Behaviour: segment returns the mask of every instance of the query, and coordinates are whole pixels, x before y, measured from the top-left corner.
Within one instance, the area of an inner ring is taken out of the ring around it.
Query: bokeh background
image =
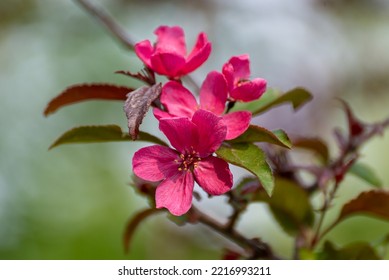
[[[0,244],[0,259],[209,259],[220,258],[222,249],[232,245],[203,226],[178,227],[162,215],[151,217],[136,232],[132,249],[128,255],[123,253],[122,238],[125,225],[130,216],[148,205],[130,188],[132,155],[143,143],[117,143],[62,146],[48,152],[49,145],[63,132],[75,126],[93,124],[117,124],[126,129],[126,121],[121,102],[88,102],[68,107],[45,119],[42,113],[48,101],[70,85],[87,82],[105,82],[134,86],[134,80],[113,73],[117,70],[139,71],[141,65],[135,55],[124,48],[114,38],[74,1],[26,0],[0,0],[0,7]],[[213,43],[213,51],[209,60],[192,77],[199,84],[209,70],[218,70],[233,55],[249,53],[252,61],[252,76],[266,78],[270,86],[284,91],[302,85],[314,94],[314,100],[296,113],[285,105],[255,119],[255,122],[271,129],[282,128],[292,135],[305,135],[322,137],[331,144],[333,155],[337,152],[331,134],[334,127],[345,127],[344,115],[334,97],[341,97],[349,102],[361,118],[367,121],[377,121],[389,116],[389,0],[232,0],[166,1],[96,0],[95,3],[103,7],[136,39],[154,39],[153,30],[160,25],[179,25],[184,27],[190,47],[199,32],[205,31]],[[254,204],[239,223],[239,230],[247,236],[259,236],[284,257],[291,257],[293,242],[272,219],[264,205]],[[367,217],[349,218],[327,236],[339,246],[360,240],[379,242],[389,231],[389,223]],[[362,149],[362,161],[374,168],[385,186],[389,187],[388,157],[389,137],[387,132],[380,138],[376,138]],[[369,188],[368,184],[348,176],[335,202],[339,205]],[[202,202],[206,211],[222,219],[228,216],[230,208],[222,206],[223,198]],[[144,125],[145,130],[155,133],[156,127],[149,118]],[[338,214],[339,206],[335,206],[327,217],[327,223]],[[237,170],[236,181],[241,170]]]

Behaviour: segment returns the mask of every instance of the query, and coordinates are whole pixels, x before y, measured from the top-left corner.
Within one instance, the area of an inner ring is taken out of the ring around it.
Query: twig
[[[328,229],[324,230],[322,234],[321,232],[320,232],[327,212],[332,202],[335,197],[336,191],[337,191],[339,186],[339,182],[336,182],[333,189],[330,194],[328,198],[326,197],[325,196],[325,200],[322,210],[321,208],[321,213],[317,227],[313,238],[312,239],[311,244],[311,248],[314,248],[324,235],[323,233],[328,233]]]
[[[273,253],[269,245],[264,242],[257,239],[249,239],[241,235],[240,233],[233,229],[229,229],[224,225],[198,210],[194,205],[189,212],[195,217],[196,217],[196,221],[206,225],[211,228],[215,231],[229,239],[244,249],[250,251],[250,259],[270,259],[274,260],[276,259],[281,259]]]
[[[229,203],[232,207],[233,208],[233,212],[231,216],[229,217],[229,221],[226,226],[226,230],[228,231],[232,231],[234,228],[242,212],[243,208],[237,204],[237,199],[232,191],[226,194],[229,198]]]
[[[134,50],[135,41],[126,33],[124,29],[115,22],[107,12],[91,3],[89,0],[74,0],[77,2],[86,10],[93,16],[99,20],[101,24],[102,24],[125,46],[131,50]]]

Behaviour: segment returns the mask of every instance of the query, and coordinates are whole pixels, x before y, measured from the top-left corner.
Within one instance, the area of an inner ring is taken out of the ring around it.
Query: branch
[[[131,50],[134,50],[135,41],[126,33],[124,29],[115,22],[108,13],[107,13],[102,9],[98,7],[93,4],[88,0],[74,0],[77,2],[103,25],[126,47]]]
[[[275,260],[280,258],[273,253],[269,245],[264,242],[257,239],[249,239],[243,236],[235,230],[225,226],[207,215],[198,210],[194,205],[189,212],[191,216],[196,217],[196,221],[208,226],[215,231],[229,239],[241,247],[245,250],[250,252],[250,259],[268,259]]]

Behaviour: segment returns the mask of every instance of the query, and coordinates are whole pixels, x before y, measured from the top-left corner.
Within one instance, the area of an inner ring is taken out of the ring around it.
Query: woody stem
[[[220,223],[214,219],[198,210],[195,206],[191,207],[190,214],[194,216],[196,221],[201,223],[209,227],[220,234],[232,241],[238,245],[242,248],[250,253],[250,259],[280,259],[272,251],[269,245],[264,242],[257,239],[249,239],[245,237],[235,230],[228,227]]]

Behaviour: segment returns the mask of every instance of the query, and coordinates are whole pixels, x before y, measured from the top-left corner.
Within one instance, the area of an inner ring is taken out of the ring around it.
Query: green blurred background
[[[68,107],[45,119],[42,113],[48,101],[70,85],[87,82],[107,82],[130,86],[137,86],[130,78],[113,74],[117,70],[138,71],[142,64],[74,1],[26,0],[0,0],[0,121],[2,133],[0,139],[0,259],[209,259],[220,258],[222,249],[233,245],[201,225],[179,227],[167,220],[164,215],[150,217],[136,233],[131,252],[123,254],[122,237],[126,222],[130,216],[148,205],[130,188],[132,155],[143,143],[118,143],[62,146],[49,152],[47,147],[63,132],[75,126],[93,124],[118,124],[125,130],[126,121],[121,102],[88,102]],[[330,131],[336,126],[345,127],[344,117],[334,97],[342,97],[350,103],[361,118],[367,121],[378,121],[389,115],[389,0],[309,0],[177,1],[165,1],[95,0],[97,4],[103,6],[137,39],[154,39],[152,32],[158,25],[179,25],[184,27],[190,47],[199,31],[205,31],[213,43],[213,51],[208,62],[192,75],[199,84],[209,70],[220,70],[223,63],[233,55],[249,53],[252,60],[252,77],[266,77],[268,85],[285,91],[299,85],[308,88],[315,96],[314,101],[297,113],[284,106],[255,119],[257,123],[269,128],[283,128],[292,135],[319,136],[329,141],[337,153]],[[257,204],[251,207],[239,224],[239,230],[248,236],[260,236],[285,257],[290,257],[294,243],[270,217],[265,206]],[[389,232],[389,223],[366,217],[348,219],[327,236],[340,246],[357,240],[378,241]],[[388,156],[389,133],[372,141],[362,151],[362,161],[373,167],[385,185],[389,187]],[[369,188],[367,184],[349,176],[335,201],[336,205],[327,217],[327,223],[338,214],[340,204]],[[222,205],[223,197],[201,202],[201,207],[222,221],[228,216],[230,209]],[[153,132],[156,128],[149,117],[145,122],[144,129]],[[242,171],[234,168],[236,181]]]

